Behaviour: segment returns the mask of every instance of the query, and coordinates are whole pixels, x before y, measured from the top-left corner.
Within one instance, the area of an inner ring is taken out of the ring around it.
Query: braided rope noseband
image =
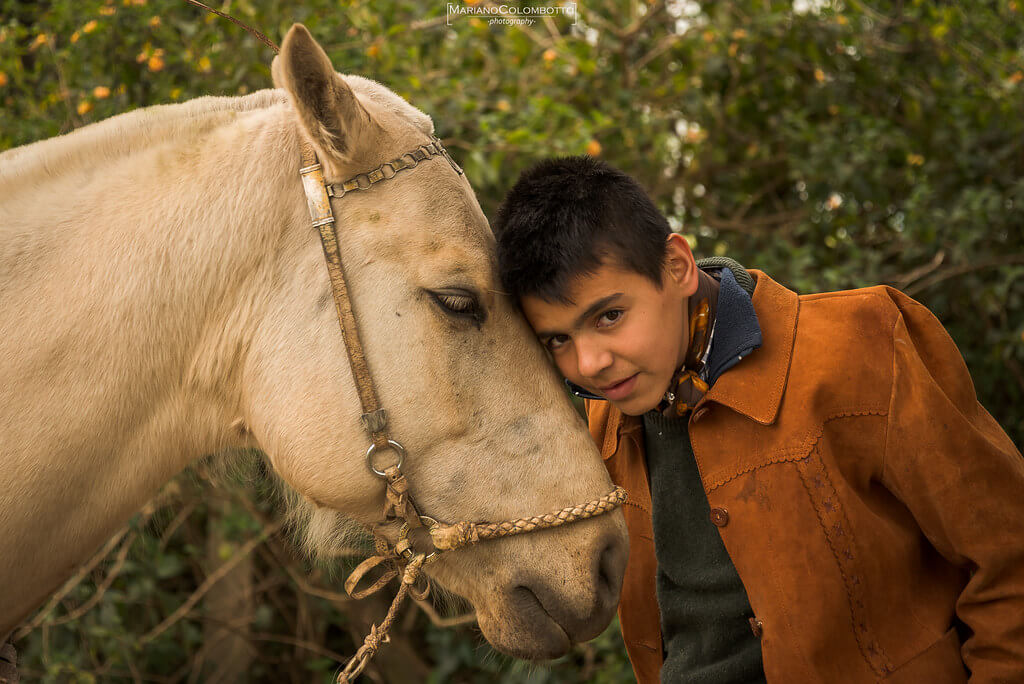
[[[362,562],[345,581],[347,594],[358,599],[378,591],[393,579],[401,576],[400,587],[383,621],[372,627],[363,644],[337,677],[337,682],[353,682],[386,639],[401,603],[407,594],[421,600],[429,594],[429,580],[422,589],[415,588],[423,567],[443,552],[462,548],[482,541],[516,535],[591,518],[613,510],[626,499],[626,492],[620,487],[597,499],[546,514],[495,523],[465,522],[446,524],[419,514],[408,492],[408,483],[401,469],[405,454],[404,448],[387,434],[387,416],[380,404],[362,347],[341,261],[330,198],[340,198],[353,191],[369,189],[375,183],[390,179],[403,170],[412,168],[434,156],[442,156],[460,176],[463,172],[434,135],[431,141],[366,173],[359,174],[340,184],[326,185],[322,169],[310,144],[303,142],[300,172],[313,226],[319,231],[345,346],[363,410],[361,421],[372,442],[366,453],[367,466],[387,483],[382,520],[373,526],[376,554]],[[378,450],[395,450],[398,462],[380,471],[373,458]],[[367,572],[384,563],[388,569],[366,589],[358,590],[357,585]],[[417,552],[411,534],[418,534],[422,545],[430,544],[434,550]]]

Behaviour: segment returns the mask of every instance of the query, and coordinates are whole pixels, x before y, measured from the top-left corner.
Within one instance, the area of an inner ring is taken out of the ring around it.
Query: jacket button
[[[716,507],[711,509],[710,514],[710,519],[713,524],[718,527],[723,527],[727,525],[729,521],[729,514],[726,508]]]
[[[696,423],[704,417],[708,413],[708,409],[706,407],[702,407],[693,412],[692,418],[692,422]]]
[[[752,617],[748,619],[753,635],[757,638],[761,638],[763,631],[763,624],[761,620]]]

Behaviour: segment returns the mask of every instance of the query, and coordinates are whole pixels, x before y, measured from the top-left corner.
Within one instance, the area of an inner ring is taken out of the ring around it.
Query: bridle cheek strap
[[[363,409],[364,426],[372,422],[370,434],[374,445],[381,449],[387,447],[386,421],[376,393],[362,347],[341,260],[335,226],[335,221],[325,185],[322,166],[317,159],[311,143],[302,143],[302,163],[300,173],[313,226],[318,230],[327,266],[344,344]],[[375,420],[368,418],[369,413],[374,415]]]

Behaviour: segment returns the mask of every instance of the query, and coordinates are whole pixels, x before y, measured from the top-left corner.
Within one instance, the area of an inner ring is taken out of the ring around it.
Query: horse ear
[[[288,91],[303,127],[320,156],[345,161],[352,161],[355,157],[359,143],[372,126],[372,119],[346,83],[335,71],[326,53],[302,24],[294,24],[288,32],[282,44],[280,54],[274,58],[271,69],[274,85]]]

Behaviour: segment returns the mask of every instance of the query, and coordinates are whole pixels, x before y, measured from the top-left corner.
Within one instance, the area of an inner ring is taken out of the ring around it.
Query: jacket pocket
[[[950,629],[945,635],[921,652],[899,667],[883,681],[895,684],[917,684],[924,682],[931,684],[966,684],[967,674],[961,656],[961,645],[955,629]]]

